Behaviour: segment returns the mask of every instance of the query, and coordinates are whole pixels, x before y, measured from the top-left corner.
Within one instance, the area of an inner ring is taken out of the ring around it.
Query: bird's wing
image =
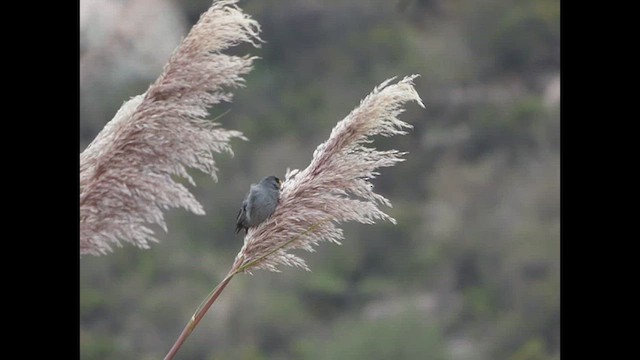
[[[236,233],[238,233],[243,227],[244,229],[244,223],[246,219],[246,212],[247,200],[246,200],[244,201],[243,201],[242,205],[238,213],[236,221]]]

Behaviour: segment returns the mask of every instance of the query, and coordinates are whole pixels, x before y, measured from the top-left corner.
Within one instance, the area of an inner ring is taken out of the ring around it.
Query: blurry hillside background
[[[389,77],[422,74],[414,83],[427,108],[410,103],[400,118],[416,126],[407,136],[375,139],[378,148],[408,151],[407,161],[383,170],[373,184],[395,206],[387,211],[399,224],[346,224],[343,246],[324,244],[313,254],[303,254],[313,272],[284,268],[281,274],[260,271],[234,279],[177,355],[179,359],[503,359],[514,360],[559,359],[560,323],[560,126],[560,5],[558,0],[294,0],[290,1],[246,0],[239,5],[262,25],[263,48],[239,47],[234,52],[259,56],[244,88],[235,90],[234,102],[212,108],[212,118],[229,110],[218,120],[226,128],[242,131],[251,141],[232,141],[235,156],[217,155],[219,182],[193,171],[197,186],[192,190],[207,211],[206,216],[197,216],[180,209],[167,211],[168,234],[155,227],[160,242],[144,251],[127,244],[106,257],[84,256],[80,261],[80,354],[83,359],[162,359],[200,302],[225,275],[242,243],[241,235],[233,236],[235,215],[250,184],[269,174],[284,176],[287,167],[303,169],[310,161],[314,148],[327,138],[333,126],[353,109],[377,85]],[[82,151],[128,98],[144,92],[157,77],[171,52],[212,1],[208,0],[80,0],[80,142]]]

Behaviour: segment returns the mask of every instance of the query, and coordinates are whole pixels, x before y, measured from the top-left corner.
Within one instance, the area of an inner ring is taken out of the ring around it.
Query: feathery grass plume
[[[369,224],[379,220],[388,220],[395,224],[395,220],[378,208],[379,203],[391,207],[389,200],[373,191],[373,185],[368,181],[380,174],[375,169],[392,166],[401,161],[404,154],[396,150],[380,151],[364,145],[373,142],[368,138],[375,135],[389,136],[407,134],[401,129],[413,127],[397,118],[404,110],[401,105],[412,100],[425,107],[413,86],[413,80],[417,75],[405,77],[397,83],[389,85],[393,78],[385,81],[363,100],[360,105],[334,127],[328,140],[318,146],[308,167],[302,171],[288,171],[282,187],[279,205],[273,215],[258,227],[249,229],[243,247],[237,257],[233,268],[248,271],[253,268],[277,271],[277,265],[289,265],[309,270],[303,259],[287,251],[294,249],[301,249],[311,252],[322,241],[338,243],[343,239],[342,231],[336,224],[349,221],[356,221]]]
[[[310,165],[302,171],[288,171],[281,191],[279,205],[269,219],[256,227],[248,229],[243,246],[226,277],[211,291],[194,313],[164,359],[172,360],[188,337],[235,275],[255,269],[278,271],[277,265],[289,265],[309,270],[304,260],[286,251],[294,249],[303,249],[311,252],[322,240],[337,243],[343,238],[342,231],[335,224],[348,221],[371,223],[378,219],[396,221],[378,208],[377,204],[392,205],[386,198],[373,192],[373,185],[368,181],[378,175],[376,169],[395,165],[405,153],[396,150],[380,151],[364,145],[373,141],[368,138],[375,135],[389,136],[407,133],[401,129],[413,127],[397,118],[404,110],[401,105],[412,100],[425,107],[413,85],[413,81],[418,75],[407,76],[396,84],[389,85],[394,78],[388,79],[377,87],[345,118],[335,126],[328,140],[315,149]]]
[[[166,231],[162,210],[175,207],[181,207],[196,214],[205,214],[202,206],[184,186],[173,180],[173,175],[185,178],[194,186],[194,182],[187,172],[187,168],[194,168],[209,174],[216,180],[216,169],[213,153],[227,152],[233,155],[229,142],[233,138],[245,139],[241,132],[224,129],[214,122],[205,119],[209,107],[222,101],[231,102],[232,95],[228,89],[244,85],[242,76],[251,70],[254,57],[226,55],[220,52],[245,41],[259,48],[259,24],[235,5],[237,0],[215,1],[201,17],[171,56],[162,73],[146,92],[127,101],[87,148],[80,154],[80,254],[102,255],[110,252],[112,244],[121,245],[120,241],[127,241],[141,248],[148,248],[150,241],[157,242],[148,224],[158,224]]]

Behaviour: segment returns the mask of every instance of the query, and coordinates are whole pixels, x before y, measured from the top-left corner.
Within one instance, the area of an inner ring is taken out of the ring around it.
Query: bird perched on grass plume
[[[280,188],[282,183],[280,179],[275,176],[269,176],[264,178],[257,184],[252,184],[248,193],[239,211],[236,222],[236,234],[244,228],[246,235],[248,228],[257,226],[268,218],[275,210],[279,202]]]

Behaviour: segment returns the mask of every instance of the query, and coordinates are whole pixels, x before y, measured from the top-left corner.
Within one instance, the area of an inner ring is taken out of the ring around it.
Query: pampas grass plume
[[[242,42],[260,46],[259,24],[235,5],[238,0],[223,0],[215,2],[201,17],[171,56],[162,73],[146,92],[127,101],[87,148],[80,154],[80,254],[102,255],[112,251],[112,245],[121,246],[121,240],[142,248],[148,248],[150,242],[157,241],[149,225],[156,224],[167,230],[163,215],[164,209],[180,207],[199,215],[205,214],[203,208],[186,187],[174,180],[174,176],[186,178],[193,186],[194,182],[187,172],[187,168],[194,168],[209,174],[215,179],[217,170],[213,154],[224,152],[233,154],[229,142],[233,138],[245,139],[241,132],[224,129],[214,122],[205,119],[208,108],[223,101],[231,101],[230,89],[243,85],[243,76],[252,69],[253,57],[228,55],[221,52]]]
[[[420,106],[424,106],[412,82],[418,76],[413,74],[392,85],[393,79],[388,79],[378,86],[348,115],[334,127],[328,140],[318,146],[309,165],[303,170],[288,171],[282,187],[280,202],[275,212],[267,221],[248,231],[243,247],[237,256],[233,268],[247,272],[253,269],[264,269],[277,272],[280,264],[309,270],[304,260],[289,251],[299,249],[311,252],[322,241],[340,243],[344,236],[338,224],[350,221],[370,224],[378,220],[386,220],[395,223],[394,219],[379,209],[379,205],[391,206],[390,201],[374,191],[370,180],[379,175],[377,168],[392,166],[401,161],[406,153],[395,150],[380,151],[366,145],[372,142],[370,137],[376,135],[389,136],[406,134],[411,125],[396,118],[405,110],[401,107],[405,102],[416,101]]]

